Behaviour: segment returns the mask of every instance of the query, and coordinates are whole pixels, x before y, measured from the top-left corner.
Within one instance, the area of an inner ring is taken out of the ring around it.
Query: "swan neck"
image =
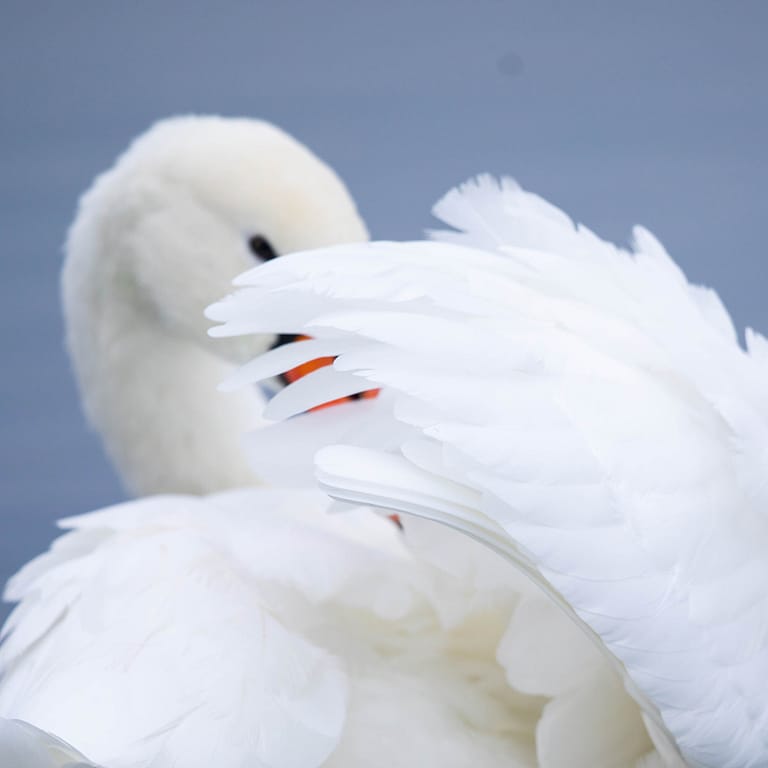
[[[242,435],[261,424],[265,398],[256,389],[226,394],[217,391],[217,385],[230,374],[233,366],[198,345],[174,335],[150,309],[142,306],[139,294],[116,263],[91,262],[81,253],[77,258],[70,255],[64,268],[63,291],[67,343],[87,418],[103,440],[107,452],[128,491],[137,495],[161,493],[209,493],[224,489],[255,484],[257,480],[243,457]]]

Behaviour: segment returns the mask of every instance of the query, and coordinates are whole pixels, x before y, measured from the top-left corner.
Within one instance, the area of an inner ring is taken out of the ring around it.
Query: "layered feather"
[[[436,242],[344,246],[280,259],[239,277],[240,291],[208,311],[222,335],[277,330],[311,335],[338,357],[333,367],[284,391],[272,414],[282,417],[303,411],[332,394],[383,386],[391,394],[381,407],[408,432],[396,447],[352,446],[324,449],[317,458],[321,482],[334,496],[434,518],[466,531],[514,559],[610,653],[647,716],[649,729],[669,762],[678,750],[689,764],[711,768],[749,768],[768,763],[768,701],[763,682],[768,671],[768,485],[768,374],[765,338],[749,331],[744,350],[716,293],[691,284],[648,231],[636,228],[632,252],[608,244],[549,204],[510,182],[481,178],[447,195],[434,210],[455,231],[435,233]],[[263,307],[280,306],[280,328]]]
[[[427,765],[531,768],[536,765],[534,729],[544,698],[514,691],[495,655],[517,598],[509,586],[467,585],[410,553],[392,522],[362,508],[343,515],[327,515],[328,499],[315,491],[253,489],[205,497],[158,497],[128,503],[63,522],[71,530],[12,580],[7,597],[20,602],[6,626],[0,657],[0,716],[19,718],[60,736],[108,768],[246,767],[405,768]],[[0,752],[15,745],[0,732]],[[64,768],[57,764],[33,763],[23,768]]]

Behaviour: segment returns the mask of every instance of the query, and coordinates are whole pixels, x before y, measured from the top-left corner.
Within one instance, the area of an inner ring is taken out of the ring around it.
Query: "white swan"
[[[653,761],[710,768],[753,768],[768,765],[768,555],[768,340],[749,330],[742,350],[727,313],[714,292],[690,284],[654,238],[638,227],[633,254],[616,248],[571,222],[561,211],[510,183],[483,178],[447,195],[435,211],[455,231],[436,234],[440,242],[347,246],[291,256],[241,276],[239,293],[209,310],[211,318],[226,322],[217,335],[269,328],[269,316],[259,309],[264,295],[282,297],[281,329],[314,336],[336,363],[286,389],[271,404],[273,414],[291,415],[323,399],[368,387],[385,387],[376,419],[400,424],[405,434],[391,451],[353,445],[328,447],[317,458],[321,484],[339,499],[367,503],[444,522],[480,540],[518,564],[607,653],[642,710],[659,751]],[[300,343],[265,355],[242,371],[246,381],[299,362],[306,356]],[[610,730],[614,722],[605,714],[591,728]]]
[[[510,689],[495,655],[522,589],[500,564],[472,563],[472,552],[463,553],[465,574],[448,574],[439,559],[465,545],[449,540],[430,556],[435,566],[414,557],[390,522],[359,509],[352,517],[327,517],[325,497],[310,491],[256,489],[211,495],[150,497],[63,522],[70,531],[12,580],[7,595],[20,602],[5,628],[0,658],[0,717],[23,719],[43,732],[3,722],[2,747],[26,736],[35,750],[47,750],[52,733],[108,768],[285,766],[376,767],[535,765],[534,727],[545,700]],[[274,128],[245,121],[191,118],[164,123],[136,144],[86,197],[71,236],[64,285],[69,342],[87,411],[129,487],[136,492],[205,491],[254,481],[237,445],[237,433],[260,421],[263,398],[254,388],[229,399],[213,390],[235,361],[268,348],[272,335],[231,343],[206,339],[201,309],[253,256],[247,247],[255,235],[258,251],[267,237],[277,251],[363,238],[366,233],[344,189],[328,169]],[[560,755],[548,765],[574,765],[555,733],[542,747]],[[627,747],[631,755],[649,749],[642,736]],[[272,324],[279,315],[280,301],[269,309]]]

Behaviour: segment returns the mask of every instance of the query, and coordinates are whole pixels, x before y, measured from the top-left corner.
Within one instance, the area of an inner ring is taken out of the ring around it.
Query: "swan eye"
[[[261,235],[256,235],[251,237],[248,242],[249,248],[253,255],[264,261],[270,260],[274,258],[278,255],[273,248],[269,241]]]

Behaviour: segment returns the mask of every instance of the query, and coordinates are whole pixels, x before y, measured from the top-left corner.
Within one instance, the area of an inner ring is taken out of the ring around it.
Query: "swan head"
[[[274,126],[263,121],[203,116],[164,119],[135,141],[108,172],[100,176],[81,201],[79,212],[70,234],[64,277],[65,310],[70,323],[83,309],[108,304],[100,315],[119,313],[122,305],[179,339],[205,346],[212,353],[237,363],[267,349],[275,339],[267,334],[253,339],[211,340],[206,333],[210,324],[204,317],[204,308],[229,290],[233,278],[252,266],[283,253],[334,244],[367,240],[368,233],[346,188],[332,169],[296,140]],[[85,296],[87,281],[91,282],[91,296]]]

